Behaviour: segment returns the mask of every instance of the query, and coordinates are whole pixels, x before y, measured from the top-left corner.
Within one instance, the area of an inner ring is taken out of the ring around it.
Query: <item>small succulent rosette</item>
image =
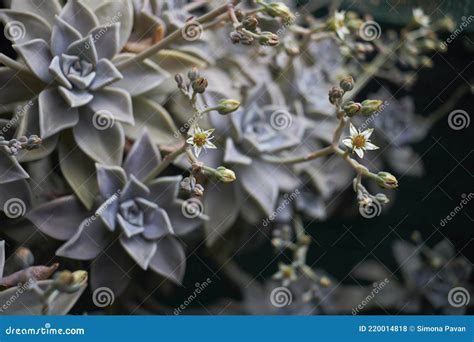
[[[93,287],[108,286],[118,293],[122,291],[130,279],[129,272],[137,265],[144,270],[150,269],[179,284],[184,276],[186,262],[184,248],[176,236],[182,236],[196,229],[202,222],[203,216],[189,216],[183,211],[184,201],[178,198],[179,186],[182,176],[173,176],[163,177],[144,183],[148,175],[161,161],[161,155],[151,140],[146,130],[135,143],[121,167],[96,164],[100,194],[95,211],[87,211],[74,196],[61,197],[38,207],[29,213],[27,217],[44,233],[59,240],[68,240],[65,244],[58,249],[57,255],[77,260],[94,260],[91,266],[91,281]]]

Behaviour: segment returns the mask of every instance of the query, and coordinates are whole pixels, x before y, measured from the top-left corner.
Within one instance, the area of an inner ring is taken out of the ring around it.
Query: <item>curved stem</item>
[[[177,157],[186,151],[187,144],[185,142],[181,147],[177,149],[173,152],[165,156],[162,161],[158,164],[156,168],[151,171],[147,176],[144,181],[146,183],[151,181],[164,171]]]
[[[137,54],[130,58],[117,63],[116,67],[120,70],[124,69],[132,65],[137,62],[141,61],[152,56],[162,49],[177,41],[183,39],[182,28],[179,28],[167,36],[162,40],[155,44],[149,48]],[[193,21],[194,22],[201,25],[226,12],[228,8],[228,4],[225,4],[205,14]],[[241,0],[233,0],[234,5]]]

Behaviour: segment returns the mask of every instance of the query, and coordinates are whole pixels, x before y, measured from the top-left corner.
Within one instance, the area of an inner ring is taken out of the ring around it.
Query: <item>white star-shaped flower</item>
[[[334,23],[336,32],[339,38],[343,40],[345,35],[350,33],[349,29],[346,27],[345,22],[345,11],[336,11],[334,15]]]
[[[427,27],[429,24],[430,20],[429,16],[427,16],[421,8],[417,8],[413,9],[413,17],[416,23],[417,22],[420,26]]]
[[[197,158],[203,149],[214,149],[218,148],[210,141],[215,137],[211,136],[215,129],[202,130],[200,127],[196,127],[194,130],[189,132],[189,136],[186,142],[193,146],[194,152]]]
[[[361,132],[350,123],[350,136],[342,140],[343,144],[350,148],[354,152],[361,158],[363,158],[365,150],[375,150],[379,148],[379,147],[371,143],[369,139],[373,131],[373,128],[368,129]]]

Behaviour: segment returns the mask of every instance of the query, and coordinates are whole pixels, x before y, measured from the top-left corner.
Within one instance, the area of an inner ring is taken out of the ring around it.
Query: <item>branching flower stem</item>
[[[152,56],[162,49],[182,39],[183,38],[182,29],[183,28],[179,28],[167,36],[162,40],[143,51],[137,54],[130,58],[117,63],[116,66],[119,70],[123,70],[137,62],[141,61]],[[214,19],[220,15],[226,12],[228,8],[228,4],[224,4],[205,14],[197,18],[194,22],[202,25]],[[234,5],[238,4],[241,0],[231,0]]]

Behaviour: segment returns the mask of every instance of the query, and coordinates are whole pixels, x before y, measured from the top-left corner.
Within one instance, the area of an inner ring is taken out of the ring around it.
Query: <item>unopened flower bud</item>
[[[33,265],[34,263],[34,257],[32,253],[28,248],[24,247],[20,247],[15,251],[14,256],[14,261],[17,266],[23,269]]]
[[[88,278],[88,275],[86,271],[76,271],[72,273],[67,270],[59,272],[55,275],[53,284],[56,289],[62,292],[68,293],[72,293],[77,291],[80,287],[86,283]]]
[[[204,93],[208,85],[208,82],[206,78],[203,77],[199,77],[192,82],[192,87],[195,93]]]
[[[360,103],[352,102],[354,101],[350,101],[346,103],[343,108],[345,113],[348,117],[351,117],[355,115],[361,111],[362,107]]]
[[[439,23],[437,23],[441,30],[442,29],[450,32],[455,30],[455,23],[452,17],[448,16],[446,16],[437,22]]]
[[[320,286],[327,287],[331,285],[331,282],[329,278],[325,276],[322,276],[320,279],[319,283],[322,285]]]
[[[193,67],[188,73],[187,75],[189,80],[192,82],[196,80],[199,76],[199,72],[197,68],[195,67]]]
[[[236,100],[230,99],[219,100],[217,107],[217,110],[219,114],[225,115],[233,112],[237,110],[240,106],[240,102]]]
[[[382,193],[379,193],[375,195],[375,200],[381,204],[386,204],[390,201],[389,200],[386,195]]]
[[[226,183],[232,182],[236,180],[236,177],[234,172],[233,171],[222,166],[221,166],[216,169],[217,172],[216,177],[219,181]]]
[[[383,104],[383,101],[381,100],[365,100],[360,104],[362,105],[361,114],[364,115],[370,115],[375,112],[380,110]]]
[[[265,13],[272,17],[281,17],[285,23],[288,23],[294,21],[294,16],[290,9],[283,3],[279,2],[277,3],[272,3],[267,5],[264,9]]]
[[[184,87],[184,78],[181,73],[180,75],[179,73],[177,74],[176,74],[174,78],[177,84],[178,88],[179,88],[183,89]]]
[[[394,189],[398,187],[398,181],[395,176],[387,172],[382,171],[377,174],[377,184],[381,187],[387,189]]]
[[[354,80],[352,76],[348,76],[340,81],[340,86],[343,90],[347,92],[348,91],[352,90],[354,86]]]
[[[329,99],[330,103],[334,105],[339,104],[344,94],[344,90],[342,88],[338,87],[333,87],[329,92]]]
[[[251,31],[255,31],[258,25],[258,21],[256,17],[254,16],[247,16],[242,22],[243,27],[248,30]]]
[[[258,42],[262,45],[275,46],[279,44],[279,39],[277,35],[273,33],[268,31],[264,31],[259,35]]]

